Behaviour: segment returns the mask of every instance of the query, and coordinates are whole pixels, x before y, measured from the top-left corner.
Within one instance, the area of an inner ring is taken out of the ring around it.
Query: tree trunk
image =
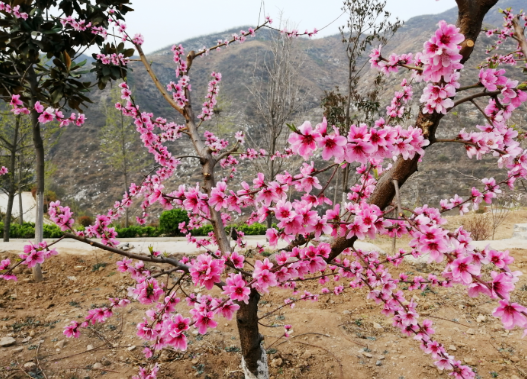
[[[257,312],[260,295],[256,290],[252,289],[249,300],[249,304],[239,302],[240,308],[237,312],[236,317],[242,352],[242,369],[246,379],[268,379],[269,375],[267,357],[265,350],[262,346],[263,336],[259,333]]]
[[[44,179],[45,171],[44,146],[41,134],[40,124],[38,120],[38,114],[34,107],[37,100],[36,95],[37,87],[36,75],[32,65],[28,71],[28,75],[31,87],[31,114],[33,137],[36,159],[36,167],[35,169],[37,182],[36,201],[35,237],[35,243],[40,243],[43,239],[43,226],[44,204]],[[33,276],[36,283],[43,280],[40,264],[36,264],[33,268]]]
[[[19,156],[19,174],[18,185],[19,205],[19,223],[22,227],[23,223],[23,212],[22,193],[22,166],[21,159]]]
[[[11,223],[12,211],[14,200],[15,194],[17,194],[10,189],[8,193],[8,201],[4,222],[4,234],[3,241],[5,242],[9,242],[10,228]]]
[[[4,223],[4,235],[3,242],[9,242],[10,228],[11,224],[12,212],[14,202],[14,198],[16,194],[16,187],[15,183],[16,177],[16,158],[18,135],[18,131],[20,123],[20,116],[16,116],[16,122],[14,132],[13,144],[11,146],[9,166],[8,179],[8,201]]]

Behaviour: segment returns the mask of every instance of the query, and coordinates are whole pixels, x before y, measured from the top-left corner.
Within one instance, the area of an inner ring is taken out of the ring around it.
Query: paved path
[[[123,245],[128,244],[133,248],[129,251],[136,253],[148,253],[148,247],[151,246],[156,250],[173,254],[179,253],[191,255],[198,254],[204,250],[197,249],[194,245],[189,245],[184,237],[166,237],[148,238],[125,238],[120,240]],[[75,240],[63,240],[56,245],[57,250],[61,253],[77,255],[91,255],[98,252],[102,252],[102,250]],[[510,239],[487,241],[476,241],[472,243],[477,247],[481,249],[488,245],[492,248],[499,250],[522,249],[527,249],[527,240],[514,238],[516,239]],[[11,242],[0,242],[0,254],[6,252],[19,253],[23,251],[24,245],[28,243],[28,239],[11,239]],[[265,236],[246,236],[246,239],[248,248],[255,248],[258,243],[268,247]],[[380,248],[373,244],[359,241],[357,241],[354,247],[366,251],[378,251],[384,253]],[[286,242],[280,242],[277,248],[282,248],[286,246]],[[420,257],[419,262],[427,261],[427,257]],[[45,239],[48,243],[52,243],[53,239]],[[414,260],[410,257],[409,262]]]
[[[129,251],[136,253],[148,253],[148,247],[152,246],[155,250],[172,254],[181,253],[190,255],[199,253],[205,251],[202,249],[198,249],[193,245],[188,244],[184,237],[166,237],[148,238],[127,238],[119,239],[122,245],[128,244],[133,248]],[[63,253],[77,255],[91,255],[97,252],[101,252],[103,250],[75,240],[64,240],[55,245],[59,253]],[[24,245],[28,244],[29,239],[11,239],[11,242],[0,242],[0,253],[7,252],[18,253],[23,251]],[[265,236],[246,236],[247,248],[255,248],[258,243],[268,247]],[[372,244],[358,241],[355,245],[358,248],[367,251],[380,250],[378,247]],[[278,248],[282,248],[288,245],[282,241],[278,243]],[[54,241],[51,239],[45,239],[49,243]]]

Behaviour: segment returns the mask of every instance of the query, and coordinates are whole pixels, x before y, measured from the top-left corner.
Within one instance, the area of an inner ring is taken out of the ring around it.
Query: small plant
[[[491,377],[493,378],[497,378],[498,377],[498,373],[496,372],[490,372]]]
[[[359,326],[362,326],[363,322],[362,324],[362,319],[358,319],[354,320],[354,322],[357,326],[361,327]]]
[[[102,267],[103,268],[107,266],[107,263],[103,262],[101,262],[94,264],[92,267],[92,272],[94,272],[98,270]]]
[[[86,216],[80,216],[78,219],[78,223],[83,226],[86,227],[87,227],[93,223],[93,219],[89,216],[85,215]]]
[[[71,306],[75,307],[79,307],[80,309],[80,303],[75,301],[70,301],[68,304]]]
[[[225,350],[227,352],[239,352],[242,350],[239,347],[235,346],[229,346],[231,347],[226,347]]]

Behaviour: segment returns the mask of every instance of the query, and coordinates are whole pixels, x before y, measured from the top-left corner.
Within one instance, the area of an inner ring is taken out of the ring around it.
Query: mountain
[[[78,210],[93,213],[103,212],[122,196],[121,175],[111,169],[100,152],[99,132],[105,121],[104,106],[109,105],[109,89],[91,92],[93,104],[86,112],[89,121],[81,128],[70,127],[65,130],[59,142],[51,151],[49,158],[58,168],[51,181],[50,187],[58,196]],[[249,123],[253,112],[250,93],[247,88],[255,70],[255,63],[269,51],[270,30],[262,30],[256,37],[196,60],[191,70],[192,98],[196,110],[203,101],[211,71],[221,72],[223,76],[220,93],[224,111],[221,116],[230,120],[232,130],[237,130]],[[411,202],[437,204],[440,199],[457,193],[463,195],[476,183],[476,179],[467,179],[467,174],[479,178],[501,174],[492,156],[476,164],[467,158],[460,144],[437,144],[427,150],[419,171],[403,188],[403,197]],[[345,86],[347,73],[345,52],[339,34],[314,40],[299,38],[298,43],[302,64],[299,69],[302,80],[302,111],[295,115],[295,123],[307,120],[317,123],[323,117],[320,103],[325,91]],[[443,19],[455,24],[458,9],[454,8],[440,14],[419,16],[408,20],[383,49],[384,54],[394,50],[399,53],[420,51],[439,21]],[[130,76],[130,84],[135,90],[136,100],[143,110],[171,120],[182,121],[160,96],[140,63],[132,62],[130,66],[133,70]],[[476,122],[483,123],[484,119],[473,106],[464,105],[457,111],[445,117],[439,132],[441,137],[453,137],[460,125],[471,129]],[[175,79],[170,46],[148,55],[152,65],[162,84]],[[225,39],[244,27],[198,37],[180,42],[188,51],[214,45],[218,39]],[[481,36],[471,59],[467,63],[469,73],[462,78],[462,84],[473,84],[477,77],[476,65],[485,58],[484,49],[491,41],[485,36]],[[509,7],[519,11],[525,0],[501,0],[489,13],[485,20],[487,26],[500,26],[502,18],[497,9]],[[200,179],[195,162],[185,162],[173,182],[193,184]],[[388,105],[395,91],[399,89],[402,76],[392,76],[387,80],[382,96],[383,104]],[[182,139],[170,146],[177,156],[190,152],[189,144]],[[375,73],[367,70],[361,87],[367,89]],[[248,178],[254,173],[252,166],[244,166]],[[135,175],[136,182],[142,179],[141,173]],[[415,86],[414,91],[418,95],[420,87]]]

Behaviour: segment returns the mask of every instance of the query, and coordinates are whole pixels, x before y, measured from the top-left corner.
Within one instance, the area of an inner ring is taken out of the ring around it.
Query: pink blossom
[[[517,326],[521,328],[527,328],[527,317],[525,316],[527,313],[527,308],[524,307],[516,303],[511,303],[507,300],[500,300],[498,308],[496,308],[493,312],[494,317],[501,317],[502,322],[506,330],[507,329],[511,329]]]

